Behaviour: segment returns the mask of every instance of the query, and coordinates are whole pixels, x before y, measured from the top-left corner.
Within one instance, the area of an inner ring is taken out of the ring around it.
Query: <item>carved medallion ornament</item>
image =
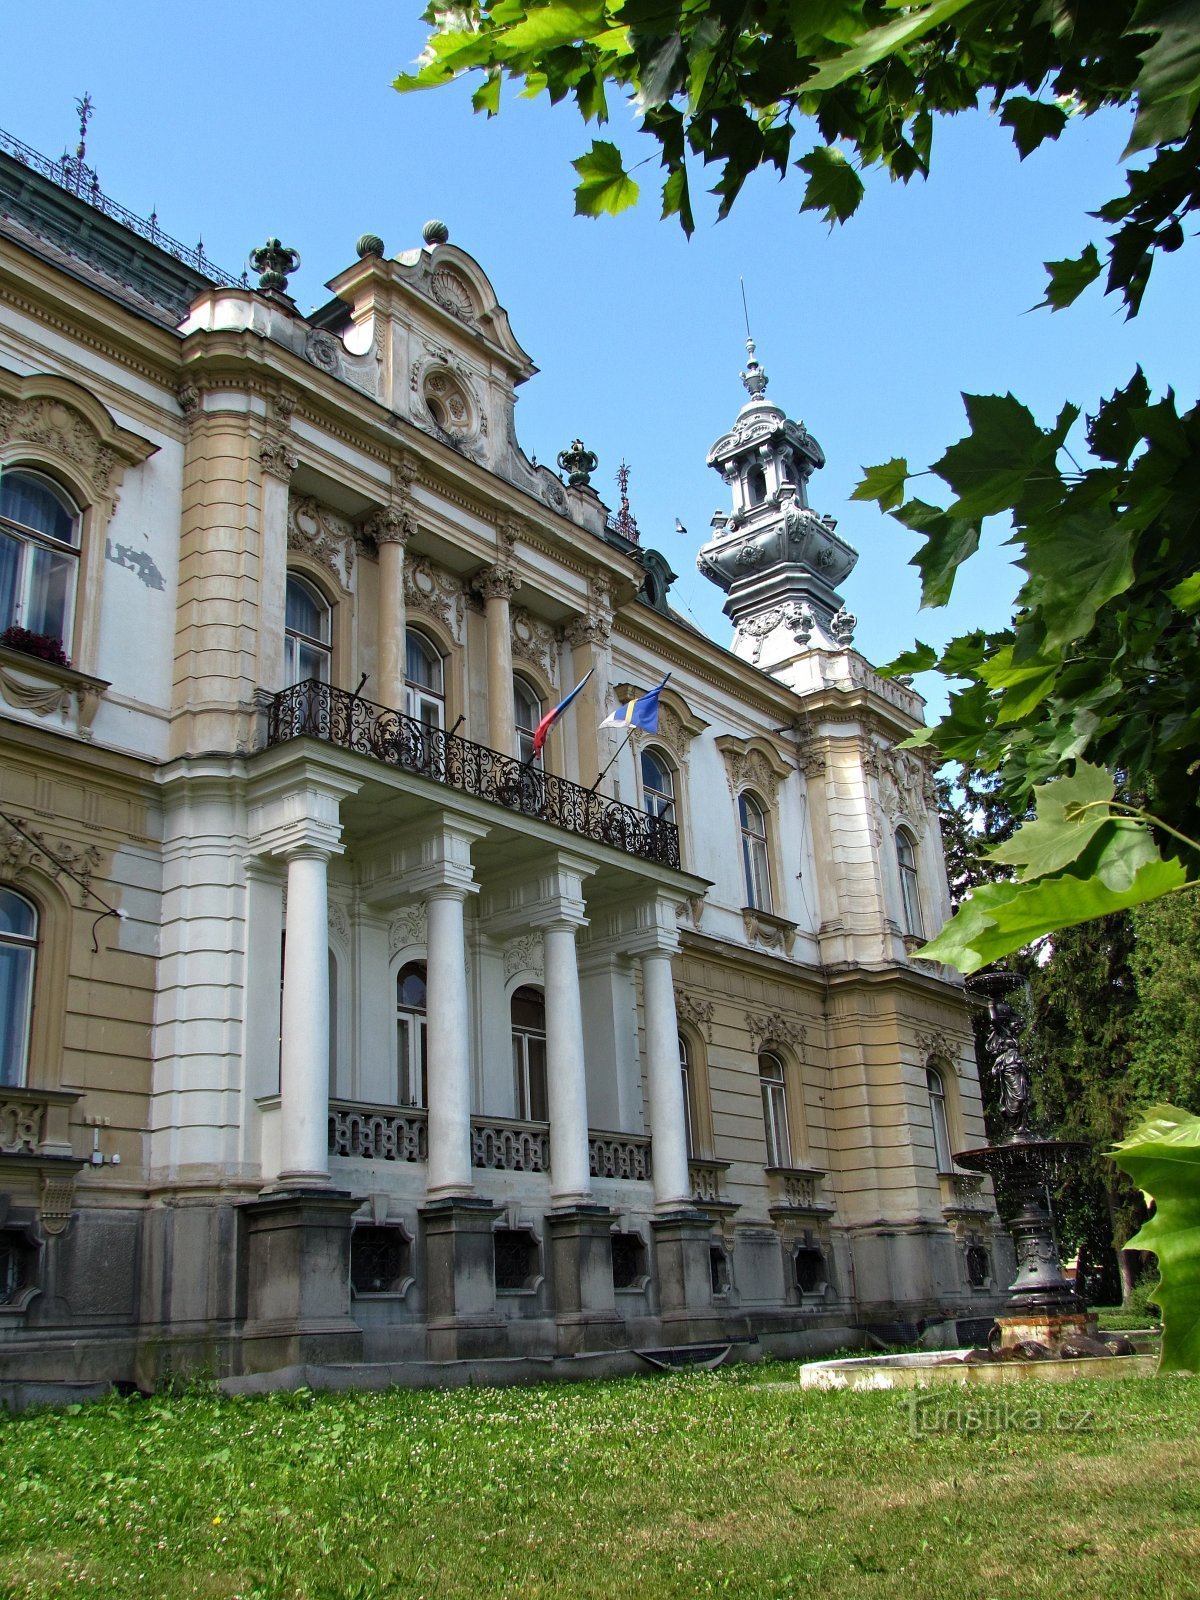
[[[36,444],[81,468],[100,496],[110,497],[114,469],[118,464],[118,458],[114,452],[102,444],[93,426],[82,413],[63,401],[47,398],[30,398],[17,402],[0,399],[0,444],[13,440]]]
[[[319,563],[333,576],[343,590],[350,591],[353,576],[356,545],[354,528],[348,520],[310,497],[292,499],[289,504],[287,539],[288,548],[306,554]]]
[[[339,340],[329,332],[322,330],[311,330],[306,337],[304,355],[309,362],[331,376],[337,376],[340,370],[341,345]]]
[[[761,1013],[745,1012],[745,1021],[752,1045],[756,1053],[771,1043],[789,1045],[799,1050],[806,1042],[806,1030],[803,1024],[785,1018],[778,1012]]]
[[[410,611],[422,612],[438,621],[461,643],[462,624],[465,611],[465,601],[463,585],[458,579],[436,567],[424,556],[406,560],[404,578],[406,608]]]
[[[514,660],[524,660],[537,668],[548,679],[553,681],[556,676],[553,665],[556,637],[555,629],[518,606],[513,606],[511,610],[511,649]]]

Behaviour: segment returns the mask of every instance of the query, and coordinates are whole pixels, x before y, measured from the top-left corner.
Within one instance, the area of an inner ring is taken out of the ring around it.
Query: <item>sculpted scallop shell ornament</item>
[[[460,276],[447,268],[442,268],[434,272],[430,281],[430,290],[437,303],[464,322],[473,321],[475,313],[473,303],[469,290]]]

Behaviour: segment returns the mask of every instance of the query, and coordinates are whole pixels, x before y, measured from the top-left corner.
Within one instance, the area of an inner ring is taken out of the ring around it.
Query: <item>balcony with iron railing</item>
[[[680,869],[679,833],[676,825],[501,753],[311,678],[272,696],[268,713],[267,746],[276,746],[300,737],[316,738],[581,837],[660,866]]]

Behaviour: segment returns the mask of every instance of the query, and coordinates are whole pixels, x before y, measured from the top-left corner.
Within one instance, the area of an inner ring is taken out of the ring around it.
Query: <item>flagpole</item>
[[[624,742],[620,745],[614,755],[600,773],[587,793],[594,794],[599,784],[631,740],[635,728],[631,727]]]

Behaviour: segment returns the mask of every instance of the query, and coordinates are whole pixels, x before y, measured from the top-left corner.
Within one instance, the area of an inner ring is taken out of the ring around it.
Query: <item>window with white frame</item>
[[[329,684],[331,673],[331,607],[313,584],[293,574],[287,577],[285,607],[285,678],[288,686],[314,680]]]
[[[44,475],[21,468],[0,471],[0,632],[15,627],[56,640],[69,652],[75,605],[82,514],[65,492]]]
[[[781,1059],[770,1051],[759,1053],[758,1062],[768,1167],[789,1167],[792,1163],[791,1147],[788,1120],[785,1067]]]
[[[940,1070],[929,1066],[926,1071],[926,1077],[934,1139],[937,1170],[943,1174],[954,1171],[949,1125],[945,1085]]]
[[[529,1121],[544,1121],[548,1119],[546,1060],[546,1025],[544,996],[537,988],[523,985],[514,992],[511,1003],[512,1046],[518,1119]]]
[[[427,1105],[428,1078],[427,1069],[427,1008],[426,965],[423,961],[405,964],[397,976],[397,1104],[404,1106],[423,1107]]]
[[[644,809],[653,818],[673,823],[675,819],[674,775],[664,758],[654,749],[644,749],[641,754],[640,761]]]
[[[27,1077],[31,1018],[38,929],[38,912],[32,903],[11,889],[0,887],[0,1086],[23,1087]]]
[[[769,849],[766,815],[756,799],[747,792],[742,792],[738,802],[747,907],[773,913],[773,902],[769,864]]]
[[[442,656],[431,642],[415,630],[409,629],[406,634],[406,666],[405,713],[428,728],[441,729],[445,727],[445,707],[444,666]]]
[[[920,938],[925,938],[919,891],[917,860],[914,841],[906,829],[902,828],[896,831],[895,844],[899,871],[905,933]]]
[[[516,755],[522,763],[531,763],[534,757],[533,737],[542,716],[542,703],[529,684],[521,678],[514,676],[513,685],[516,738]]]

